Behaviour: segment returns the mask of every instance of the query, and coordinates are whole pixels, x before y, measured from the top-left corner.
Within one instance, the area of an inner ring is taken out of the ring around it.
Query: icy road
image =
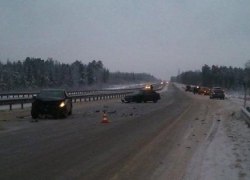
[[[156,103],[121,103],[120,99],[103,101],[74,104],[73,115],[65,119],[41,119],[34,123],[29,115],[29,109],[10,112],[0,111],[0,179],[85,179],[136,179],[165,179],[210,179],[250,179],[250,130],[245,124],[240,114],[240,107],[229,100],[211,100],[206,96],[195,95],[188,93],[170,84],[168,88],[161,92],[161,100]],[[109,123],[101,124],[103,109],[107,111]]]

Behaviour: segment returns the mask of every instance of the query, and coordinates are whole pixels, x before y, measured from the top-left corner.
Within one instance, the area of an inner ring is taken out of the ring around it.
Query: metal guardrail
[[[80,103],[82,101],[84,101],[85,102],[110,99],[116,98],[120,98],[132,92],[118,92],[116,93],[107,93],[95,95],[79,95],[69,96],[71,97],[73,102],[77,102],[78,99]],[[21,109],[25,108],[24,107],[24,104],[32,103],[34,99],[32,98],[16,98],[18,99],[13,98],[12,99],[8,99],[0,100],[0,106],[7,105],[9,106],[9,110],[12,110],[13,105],[20,104],[21,104]]]
[[[86,102],[91,101],[103,100],[108,99],[116,98],[120,98],[136,90],[143,89],[141,88],[135,88],[131,89],[105,90],[85,91],[68,91],[69,96],[72,98],[73,102],[77,102],[77,100]],[[18,104],[20,104],[22,109],[24,108],[24,104],[32,103],[33,102],[33,98],[29,96],[33,96],[39,94],[36,92],[28,92],[26,93],[4,93],[0,94],[0,96],[3,95],[7,95],[12,98],[10,98],[0,99],[0,106],[9,106],[9,110],[12,110],[12,106]],[[155,86],[155,90],[157,91],[163,89],[164,85],[158,85],[154,84]],[[25,95],[29,97],[24,97]]]
[[[0,100],[0,106],[7,105],[9,106],[9,110],[12,110],[12,106],[16,104],[21,104],[21,109],[25,108],[24,107],[24,104],[31,103],[33,100],[33,98],[19,98],[17,99],[14,98],[10,99]]]
[[[137,90],[142,88],[140,87],[141,88],[137,88],[121,89],[117,89],[111,90],[113,89],[108,90],[110,89],[98,90],[89,90],[79,91],[81,90],[75,91],[68,91],[66,92],[70,95],[78,95],[93,94],[97,94],[111,92],[126,91]],[[0,93],[0,100],[3,99],[16,98],[20,98],[31,97],[35,95],[39,94],[39,92],[15,92],[11,93]]]
[[[244,118],[246,122],[248,125],[249,128],[250,126],[250,113],[246,108],[242,107],[241,109],[242,113],[243,114],[245,118]]]
[[[5,99],[14,98],[18,98],[22,97],[20,98],[28,97],[32,97],[34,95],[38,94],[38,92],[17,92],[13,93],[0,93],[0,99],[7,98]]]

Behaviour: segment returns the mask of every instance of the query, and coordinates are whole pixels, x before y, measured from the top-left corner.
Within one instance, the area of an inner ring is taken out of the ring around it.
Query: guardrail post
[[[24,105],[25,104],[21,103],[21,109],[24,109]]]
[[[12,108],[12,104],[9,104],[10,108],[9,109],[11,112]]]

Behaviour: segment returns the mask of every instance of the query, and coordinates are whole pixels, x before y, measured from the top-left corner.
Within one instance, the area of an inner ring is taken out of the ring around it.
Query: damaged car
[[[143,102],[145,103],[149,101],[151,101],[155,103],[159,100],[160,100],[160,94],[153,90],[140,90],[132,94],[127,95],[123,98],[122,99],[121,98],[122,102],[126,103],[135,102],[139,103]]]
[[[31,114],[32,118],[35,119],[39,117],[41,115],[50,115],[54,117],[55,118],[64,118],[72,114],[72,98],[68,96],[67,92],[65,90],[61,89],[44,89],[46,90],[41,90],[39,94],[37,96],[33,97],[34,99],[32,103]]]

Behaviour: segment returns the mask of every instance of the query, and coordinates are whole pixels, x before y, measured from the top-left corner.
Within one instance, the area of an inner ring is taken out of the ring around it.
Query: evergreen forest
[[[196,85],[208,87],[220,86],[226,89],[230,89],[234,90],[241,89],[245,87],[250,87],[250,62],[247,62],[244,68],[222,66],[218,66],[214,65],[210,66],[206,65],[206,64],[202,66],[201,70],[193,71],[189,71],[183,72],[178,75],[175,77],[171,77],[171,81],[179,82],[180,83],[192,85]]]
[[[136,83],[141,82],[155,81],[157,79],[155,77],[149,74],[145,73],[135,73],[115,72],[111,72],[103,65],[102,61],[98,60],[99,61],[94,60],[86,64],[81,61],[77,60],[71,64],[61,63],[51,58],[44,60],[40,58],[34,58],[28,57],[22,61],[20,60],[15,62],[9,61],[5,63],[0,62],[0,92],[19,91],[25,91],[38,90],[42,88],[64,88],[70,90],[81,90],[91,88],[100,88],[110,84]]]

